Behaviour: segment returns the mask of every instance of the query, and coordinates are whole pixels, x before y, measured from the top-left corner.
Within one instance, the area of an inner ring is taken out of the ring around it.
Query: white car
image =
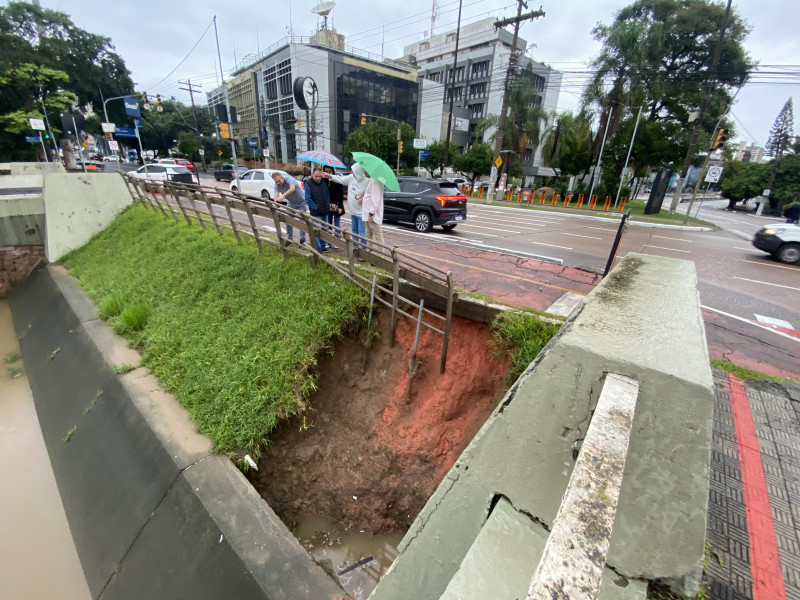
[[[265,199],[270,199],[276,195],[275,184],[271,174],[278,173],[284,177],[289,177],[287,173],[279,170],[269,169],[252,169],[240,176],[238,183],[235,179],[230,183],[230,189],[233,193],[239,191],[248,196],[259,197]]]
[[[800,262],[800,225],[791,223],[775,223],[763,227],[755,233],[752,243],[758,249],[771,254],[782,262],[791,264]]]
[[[124,160],[118,155],[110,155],[105,157],[104,156],[103,161],[108,162],[124,162]]]
[[[147,164],[130,173],[134,177],[155,182],[163,182],[167,181],[190,184],[194,183],[194,176],[186,167],[155,164]]]

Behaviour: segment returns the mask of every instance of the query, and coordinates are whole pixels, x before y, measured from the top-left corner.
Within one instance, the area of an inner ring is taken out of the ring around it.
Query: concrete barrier
[[[121,176],[116,173],[71,174],[65,173],[45,173],[44,178],[44,197],[46,220],[46,257],[53,263],[70,251],[82,246],[93,236],[104,228],[126,207],[132,203],[130,194]]]
[[[373,593],[370,600],[439,598],[459,582],[457,573],[470,573],[453,597],[483,599],[482,591],[493,590],[492,597],[524,597],[560,504],[607,371],[640,381],[639,396],[600,598],[644,598],[647,581],[659,580],[685,596],[696,595],[702,570],[705,530],[712,417],[713,387],[693,263],[652,256],[629,254],[600,284],[512,388],[428,501],[399,546],[400,554]]]
[[[166,598],[268,598],[273,599],[340,598],[343,591],[313,560],[227,458],[212,454],[210,441],[196,432],[185,410],[141,367],[119,376],[113,368],[139,364],[141,358],[97,318],[96,309],[63,268],[39,265],[11,296],[10,304],[42,432],[79,556],[93,598],[111,599]]]
[[[45,173],[67,173],[61,162],[13,162],[8,164],[12,176],[17,175],[32,175],[37,174],[40,176]]]

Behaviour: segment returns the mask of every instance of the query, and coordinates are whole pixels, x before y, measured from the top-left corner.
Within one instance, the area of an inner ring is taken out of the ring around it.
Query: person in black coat
[[[310,177],[305,179],[304,183],[306,203],[309,207],[311,215],[321,220],[328,222],[330,211],[330,191],[326,181],[323,179],[321,166],[315,166]],[[320,252],[328,251],[329,245],[320,238],[316,238],[317,249]]]
[[[328,217],[328,222],[338,228],[341,226],[341,216],[345,214],[346,196],[345,198],[346,187],[331,180],[326,176],[326,181],[329,187],[330,193],[330,211]],[[324,173],[331,175],[335,173],[334,168],[326,165],[323,168]]]

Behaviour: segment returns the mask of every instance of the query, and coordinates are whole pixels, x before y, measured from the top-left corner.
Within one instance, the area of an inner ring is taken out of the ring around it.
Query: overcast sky
[[[188,94],[179,90],[178,80],[190,79],[207,92],[217,85],[219,68],[212,19],[216,14],[222,63],[226,76],[236,62],[285,38],[291,22],[295,35],[309,36],[317,25],[317,16],[310,12],[318,0],[274,0],[168,1],[140,0],[133,2],[82,0],[41,0],[42,6],[69,14],[78,27],[109,37],[127,65],[138,90],[172,96],[188,104]],[[773,121],[789,96],[800,100],[800,3],[796,0],[734,0],[733,6],[753,28],[744,45],[759,65],[782,65],[778,70],[794,74],[767,77],[762,75],[742,89],[731,112],[737,122],[736,138],[764,145]],[[581,73],[600,48],[589,33],[598,22],[609,23],[619,10],[630,3],[626,0],[542,0],[546,17],[523,24],[519,34],[535,47],[528,55],[565,73],[559,100],[559,110],[576,110],[585,78]],[[403,46],[420,40],[430,27],[432,0],[338,0],[332,14],[332,24],[345,38],[346,45],[391,58],[402,56]],[[514,16],[517,8],[513,0],[463,0],[462,25],[488,17]],[[439,0],[440,15],[435,27],[436,34],[455,28],[459,1]],[[530,1],[530,9],[538,8],[536,1]],[[794,131],[800,132],[800,120]]]

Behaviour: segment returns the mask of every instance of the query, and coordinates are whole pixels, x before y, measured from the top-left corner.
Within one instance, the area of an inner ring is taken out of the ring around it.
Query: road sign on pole
[[[427,140],[425,139],[421,139],[415,138],[413,141],[413,147],[414,149],[423,150],[427,148]]]
[[[503,162],[501,157],[499,155],[495,161],[494,162],[495,166],[499,169]]]
[[[713,166],[708,169],[704,182],[717,183],[720,179],[723,171],[723,167]]]
[[[44,121],[41,119],[29,118],[29,122],[30,126],[33,130],[42,131],[46,130]]]
[[[102,123],[101,124],[102,132],[105,133],[114,133],[115,127],[116,129],[115,123],[108,122],[104,122]]]
[[[116,152],[120,149],[119,148],[118,142],[117,142],[113,140],[107,142],[110,149],[111,150]]]

